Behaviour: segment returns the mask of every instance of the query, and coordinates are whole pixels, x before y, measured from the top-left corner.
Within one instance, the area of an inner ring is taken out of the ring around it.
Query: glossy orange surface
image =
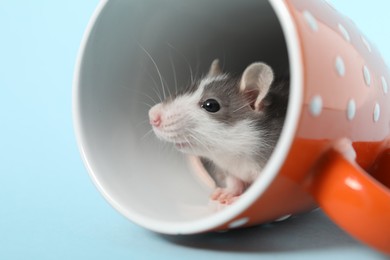
[[[284,214],[295,213],[311,209],[317,203],[335,223],[359,240],[383,252],[390,253],[390,95],[386,87],[390,79],[389,70],[379,53],[359,31],[351,20],[340,14],[324,1],[298,0],[284,0],[293,17],[298,34],[302,53],[303,79],[303,101],[299,124],[293,144],[279,174],[265,194],[251,207],[236,219],[250,216],[251,221],[248,225],[274,219]],[[350,162],[332,147],[340,139],[350,140],[356,153],[356,162]]]
[[[315,171],[315,176],[311,184],[310,188],[315,198],[323,210],[342,228],[363,242],[367,243],[382,251],[390,253],[390,190],[383,184],[368,174],[356,164],[350,162],[337,152],[333,150],[324,156]],[[386,156],[379,164],[385,163],[386,165],[390,157]]]
[[[311,178],[313,172],[320,173],[314,177],[310,189],[315,199],[320,206],[337,224],[358,239],[385,252],[390,253],[390,195],[388,182],[390,171],[389,156],[382,151],[389,148],[390,126],[390,98],[384,86],[390,79],[388,69],[379,53],[359,31],[353,23],[324,2],[318,1],[292,0],[286,2],[294,16],[301,42],[304,71],[304,96],[303,111],[297,135],[297,141],[291,151],[291,155],[287,161],[295,171],[304,172]],[[346,138],[352,141],[357,155],[356,164],[348,162],[344,157],[335,151],[327,152],[337,139]],[[286,174],[296,179],[297,176],[286,171]],[[376,172],[377,180],[368,174]],[[320,166],[316,165],[320,158]],[[317,108],[320,99],[320,109]]]

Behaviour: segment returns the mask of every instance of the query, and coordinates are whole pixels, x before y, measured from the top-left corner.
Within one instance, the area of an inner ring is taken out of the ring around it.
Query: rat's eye
[[[208,100],[204,101],[202,105],[200,106],[204,109],[209,112],[214,113],[220,110],[220,104],[214,99],[206,99]]]

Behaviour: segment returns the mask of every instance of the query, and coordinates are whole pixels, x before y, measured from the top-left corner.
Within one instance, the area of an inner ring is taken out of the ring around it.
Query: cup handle
[[[321,208],[333,221],[348,233],[357,239],[379,250],[388,254],[390,253],[390,189],[375,179],[363,169],[337,149],[333,148],[326,152],[326,153],[314,170],[314,173],[309,186],[309,190]],[[387,175],[390,174],[390,152],[386,152],[377,163],[378,168],[382,167],[381,171],[385,171]]]

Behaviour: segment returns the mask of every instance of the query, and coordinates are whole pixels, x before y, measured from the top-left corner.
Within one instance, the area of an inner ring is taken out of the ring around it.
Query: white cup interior
[[[199,77],[207,72],[212,59],[219,58],[225,72],[240,74],[252,62],[263,61],[271,65],[277,74],[285,73],[289,68],[289,57],[283,31],[275,11],[268,1],[254,0],[201,0],[197,1],[169,0],[141,1],[116,0],[101,2],[87,30],[81,50],[76,70],[74,100],[75,126],[81,153],[92,178],[99,189],[112,205],[122,213],[134,221],[149,228],[166,233],[179,233],[173,226],[190,225],[222,213],[209,205],[209,196],[212,190],[210,186],[195,174],[184,156],[173,148],[155,138],[148,123],[148,107],[159,101],[158,95],[163,96],[161,84],[165,85],[165,94],[184,87],[190,82],[192,68],[192,77]],[[158,72],[153,62],[158,66]]]

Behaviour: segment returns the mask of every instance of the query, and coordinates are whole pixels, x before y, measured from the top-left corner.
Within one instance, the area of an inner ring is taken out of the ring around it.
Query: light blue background
[[[350,256],[356,259],[381,259],[386,257],[361,245],[346,235],[334,225],[319,211],[289,220],[273,227],[258,227],[221,234],[212,234],[181,238],[168,238],[152,233],[132,224],[108,205],[92,184],[82,163],[77,148],[72,127],[71,94],[73,71],[79,44],[88,20],[98,1],[8,0],[0,0],[0,204],[0,259],[131,259],[135,258],[206,259],[213,257],[263,259],[271,258],[304,259]],[[351,17],[368,37],[381,50],[388,65],[390,60],[390,38],[389,19],[390,1],[384,0],[357,1],[333,0],[334,6]]]

